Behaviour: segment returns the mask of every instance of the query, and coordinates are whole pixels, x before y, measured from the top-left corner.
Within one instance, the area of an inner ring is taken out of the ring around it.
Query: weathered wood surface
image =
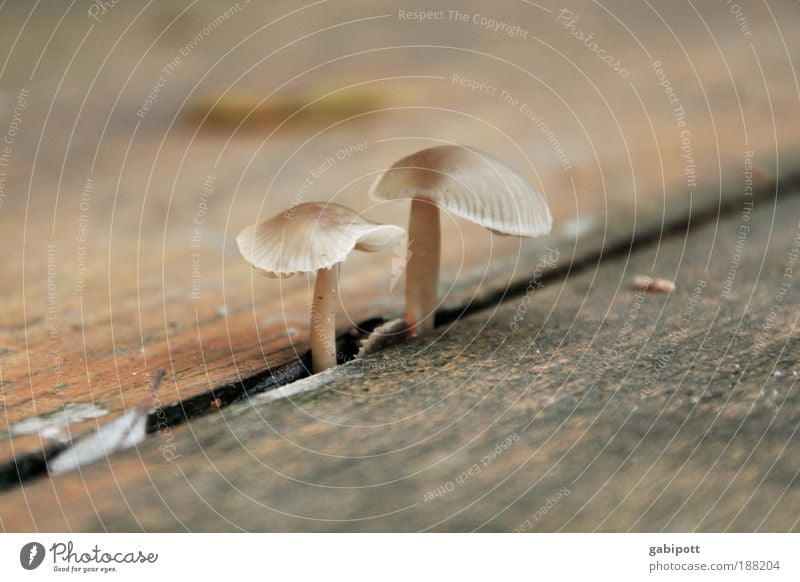
[[[66,432],[75,433],[143,401],[150,371],[164,367],[169,374],[159,393],[165,406],[293,360],[307,348],[307,281],[298,278],[280,284],[254,276],[238,257],[232,238],[244,225],[290,206],[311,171],[343,147],[366,142],[367,148],[333,165],[302,194],[310,199],[335,199],[378,219],[404,224],[404,205],[373,205],[364,194],[374,174],[407,152],[439,140],[476,145],[517,165],[547,195],[559,228],[577,216],[592,229],[579,252],[597,254],[609,238],[619,241],[662,217],[680,216],[690,201],[682,141],[688,128],[698,197],[711,204],[741,189],[746,152],[753,151],[755,179],[763,186],[786,170],[778,161],[799,135],[798,89],[792,63],[798,54],[796,3],[786,2],[748,8],[749,36],[723,7],[701,7],[695,14],[666,2],[642,6],[574,4],[581,30],[595,33],[609,53],[619,55],[630,74],[622,78],[600,61],[556,19],[560,5],[519,3],[497,8],[491,17],[522,26],[528,38],[512,38],[472,23],[403,21],[393,2],[311,6],[276,22],[290,10],[284,5],[244,4],[176,64],[186,43],[230,6],[213,4],[183,10],[125,1],[95,22],[81,9],[47,6],[3,5],[0,54],[9,57],[0,75],[3,119],[13,119],[17,95],[26,90],[0,201],[0,227],[5,245],[0,320],[0,461],[41,449],[53,433],[16,434],[24,422],[56,413],[66,405],[94,405],[107,416],[73,423]],[[541,254],[541,244],[493,237],[462,222],[446,221],[445,304],[457,308],[467,297],[525,281],[529,271],[523,261]],[[338,122],[305,118],[278,128],[267,120],[239,129],[225,124],[201,127],[194,104],[222,96],[267,95],[302,106],[332,90],[359,83],[382,99],[373,112]],[[391,255],[353,257],[342,278],[342,328],[371,318],[391,315],[399,310],[401,286],[389,293]],[[684,109],[687,127],[680,128],[653,62],[659,60]],[[543,131],[519,106],[526,102],[563,148],[567,166]],[[150,110],[136,116],[168,64],[175,63]],[[494,95],[465,88],[455,78],[478,80],[498,89]],[[192,274],[199,259],[200,292],[192,299]],[[477,1],[458,8],[468,14],[488,13]],[[195,219],[202,219],[201,231],[193,241]],[[85,285],[79,266],[85,258]]]
[[[286,390],[316,389],[281,401],[268,392],[152,438],[140,447],[66,475],[30,482],[26,487],[0,495],[0,513],[5,530],[396,530],[601,530],[800,531],[799,441],[800,298],[789,253],[800,251],[800,194],[777,203],[759,202],[753,215],[739,214],[607,262],[534,291],[530,304],[517,297],[441,328],[439,337],[405,344],[288,386]],[[630,287],[631,275],[653,271],[677,281],[672,294],[641,293]],[[739,251],[736,247],[743,224],[750,227]]]

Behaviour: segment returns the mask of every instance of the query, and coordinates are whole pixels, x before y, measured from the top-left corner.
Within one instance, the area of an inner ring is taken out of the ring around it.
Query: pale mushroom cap
[[[492,156],[474,148],[464,146],[444,145],[421,150],[398,161],[378,178],[369,192],[372,198],[378,200],[392,200],[416,198],[428,200],[452,214],[479,224],[499,234],[523,236],[541,236],[549,233],[552,225],[552,217],[544,197],[517,171]]]
[[[347,207],[331,203],[305,203],[296,206],[268,220],[248,227],[241,231],[236,239],[241,254],[247,262],[267,276],[276,277],[290,276],[297,273],[308,273],[333,266],[343,261],[353,249],[371,252],[378,251],[398,245],[406,231],[399,226],[374,223]]]

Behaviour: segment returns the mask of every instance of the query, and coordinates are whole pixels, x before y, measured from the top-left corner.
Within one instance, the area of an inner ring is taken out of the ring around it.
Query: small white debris
[[[640,275],[632,277],[632,286],[636,289],[648,292],[657,292],[662,293],[674,291],[677,288],[674,282],[666,279]]]
[[[48,471],[53,474],[60,474],[103,458],[116,451],[126,449],[143,441],[146,435],[146,425],[147,415],[143,407],[134,407],[131,411],[119,417],[90,434],[80,439],[71,447],[58,455],[48,462]]]
[[[68,403],[61,409],[46,415],[29,417],[22,420],[9,427],[10,436],[18,436],[32,434],[39,434],[46,438],[63,438],[64,429],[72,424],[101,417],[108,414],[108,410],[89,402]]]
[[[301,379],[284,386],[259,394],[250,399],[254,402],[270,402],[285,399],[291,399],[306,393],[318,390],[324,387],[332,378],[336,374],[341,374],[341,367],[331,368],[306,378]]]
[[[147,414],[147,407],[157,395],[158,388],[164,376],[163,370],[159,370],[153,377],[148,396],[143,399],[142,403],[92,432],[74,440],[72,446],[47,461],[48,471],[52,474],[60,474],[77,468],[101,459],[116,451],[123,450],[141,443],[146,438]]]
[[[771,375],[776,378],[782,378],[786,376],[786,373],[782,371],[776,370],[774,371],[773,371]]]
[[[227,317],[229,313],[229,311],[226,305],[220,304],[215,308],[215,312],[217,316],[223,317]]]

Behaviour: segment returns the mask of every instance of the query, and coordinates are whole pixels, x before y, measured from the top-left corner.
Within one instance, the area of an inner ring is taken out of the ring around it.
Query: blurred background
[[[644,208],[664,212],[702,193],[743,190],[743,171],[750,169],[755,185],[769,185],[793,159],[800,141],[800,89],[796,64],[800,51],[800,10],[795,0],[760,3],[644,1],[504,2],[498,4],[361,1],[275,2],[87,0],[68,2],[4,2],[0,8],[0,169],[0,229],[3,239],[0,326],[0,347],[6,438],[0,437],[2,458],[41,447],[43,435],[19,430],[21,421],[89,401],[105,412],[126,409],[147,391],[143,373],[160,365],[169,371],[163,399],[168,403],[284,362],[307,348],[308,279],[276,281],[257,276],[239,257],[234,238],[243,227],[305,201],[337,201],[380,221],[406,225],[407,204],[371,202],[366,192],[377,174],[407,153],[441,143],[467,144],[487,151],[519,169],[546,197],[555,218],[554,236],[603,231],[614,218],[633,224]],[[487,272],[496,260],[509,261],[508,280],[531,267],[513,262],[533,241],[493,237],[483,229],[444,215],[444,301],[463,273]],[[401,310],[402,285],[390,289],[391,257],[355,254],[342,272],[342,326]],[[75,418],[75,430],[88,425],[92,412]]]

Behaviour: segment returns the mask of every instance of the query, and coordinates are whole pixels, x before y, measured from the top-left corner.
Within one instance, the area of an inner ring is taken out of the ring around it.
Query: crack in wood
[[[311,356],[308,350],[297,359],[272,369],[268,369],[233,383],[217,387],[164,408],[160,411],[149,412],[147,420],[147,434],[154,434],[167,427],[172,427],[215,412],[251,396],[285,386],[311,375]],[[544,284],[565,278],[589,268],[598,266],[601,262],[624,256],[670,237],[683,236],[690,230],[713,222],[741,210],[741,200],[735,196],[719,197],[718,203],[696,208],[690,206],[689,210],[659,224],[657,228],[631,232],[629,236],[601,246],[598,250],[570,262],[543,270],[537,281]],[[0,491],[6,490],[47,473],[47,461],[68,448],[71,443],[52,443],[38,452],[22,455],[0,466]],[[501,289],[493,289],[458,307],[439,309],[434,316],[437,327],[452,323],[464,317],[496,306],[502,302],[525,294],[529,281],[523,277]],[[358,352],[360,339],[387,320],[374,318],[357,325],[337,338],[337,350],[340,364],[352,360]],[[762,190],[760,199],[773,192],[776,200],[783,196],[798,194],[797,188],[800,184],[800,171],[781,178],[767,190]]]

